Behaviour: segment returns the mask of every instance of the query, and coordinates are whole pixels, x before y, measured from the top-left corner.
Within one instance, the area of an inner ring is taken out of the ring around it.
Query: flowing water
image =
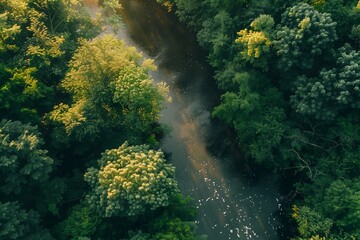
[[[231,137],[227,137],[225,128],[211,118],[211,110],[218,102],[218,96],[212,77],[213,73],[207,63],[203,53],[194,38],[194,34],[177,21],[176,17],[165,8],[159,5],[153,0],[125,0],[121,2],[123,6],[122,15],[124,25],[119,34],[120,38],[142,50],[146,55],[155,59],[158,70],[151,74],[155,81],[164,81],[169,85],[172,102],[167,104],[162,112],[161,123],[170,126],[171,132],[161,140],[160,147],[170,154],[170,159],[177,171],[177,178],[182,193],[191,196],[196,202],[198,210],[197,227],[198,233],[207,235],[209,240],[244,239],[262,239],[266,240],[279,239],[277,231],[280,226],[273,213],[281,207],[278,201],[280,196],[275,185],[275,180],[271,175],[249,167],[241,161],[241,157],[233,147],[235,144]],[[95,12],[96,6],[95,1],[84,0],[87,7]]]

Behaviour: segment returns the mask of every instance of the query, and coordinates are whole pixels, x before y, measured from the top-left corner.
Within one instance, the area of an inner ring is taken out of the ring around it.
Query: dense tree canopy
[[[360,61],[360,53],[354,50],[348,45],[338,49],[336,64],[331,70],[323,69],[319,74],[319,78],[309,79],[304,76],[299,77],[298,81],[296,84],[296,90],[292,98],[293,105],[298,113],[313,115],[316,118],[330,120],[336,117],[345,110],[359,109],[359,103],[360,65],[358,64]]]
[[[21,193],[22,189],[38,182],[42,182],[48,179],[48,175],[52,168],[53,160],[47,155],[47,151],[43,149],[43,141],[37,128],[29,125],[30,124],[23,124],[17,121],[13,122],[12,121],[2,120],[0,123],[0,173],[1,173],[0,180],[2,184],[1,191],[8,193]]]
[[[126,138],[139,136],[150,131],[152,124],[156,122],[162,107],[161,102],[164,98],[167,90],[165,85],[161,84],[154,86],[153,82],[147,74],[147,71],[156,67],[152,64],[152,60],[147,59],[143,60],[141,54],[135,48],[126,46],[124,42],[111,35],[105,35],[88,42],[83,41],[82,46],[78,49],[70,63],[70,70],[60,85],[72,96],[72,103],[68,104],[62,103],[56,106],[50,116],[53,121],[63,125],[68,135],[72,135],[79,140],[86,138],[98,138],[101,132],[122,132]]]
[[[160,207],[164,207],[168,206],[172,198],[178,191],[177,184],[174,178],[175,168],[166,163],[162,151],[149,150],[149,146],[144,145],[136,146],[130,146],[126,142],[118,148],[106,151],[99,161],[99,169],[90,168],[85,175],[86,181],[91,185],[92,189],[89,196],[89,201],[94,204],[101,214],[107,217],[119,215],[125,215],[132,216],[142,214],[150,210],[154,210]]]
[[[311,6],[304,3],[301,3],[289,8],[282,14],[282,20],[275,33],[274,46],[277,55],[280,57],[278,61],[279,66],[282,71],[293,68],[302,70],[312,68],[317,57],[318,56],[331,47],[331,45],[337,40],[336,29],[335,30],[336,24],[331,18],[330,14],[326,13],[320,13]]]
[[[222,92],[221,103],[213,110],[213,116],[219,118],[233,128],[237,135],[238,144],[245,158],[267,166],[280,174],[293,172],[295,185],[288,203],[287,211],[291,212],[297,228],[288,235],[296,239],[359,239],[357,213],[359,208],[357,199],[359,178],[359,135],[358,106],[359,58],[359,30],[360,18],[359,1],[302,1],[268,0],[260,1],[232,1],[231,5],[237,7],[229,9],[229,2],[222,5],[215,1],[200,0],[195,4],[189,0],[175,0],[177,16],[197,32],[199,42],[208,53],[209,62],[216,70],[215,78]],[[226,19],[226,27],[222,27],[216,19]],[[351,181],[354,187],[348,187]]]
[[[154,84],[148,74],[148,70],[156,70],[152,60],[143,58],[139,51],[111,35],[99,36],[101,24],[111,24],[112,28],[120,27],[119,12],[122,8],[117,0],[101,0],[103,14],[98,14],[98,18],[92,18],[83,7],[83,1],[75,0],[0,0],[0,117],[0,227],[0,239],[48,240],[53,239],[99,239],[108,240],[129,238],[131,231],[146,231],[152,236],[159,234],[172,236],[176,233],[188,239],[195,239],[194,216],[194,207],[178,193],[173,167],[165,161],[161,150],[149,150],[145,146],[129,147],[137,157],[128,163],[129,171],[140,162],[139,169],[147,173],[148,182],[135,182],[139,184],[131,192],[135,200],[140,193],[142,202],[135,204],[126,204],[126,196],[120,194],[121,184],[109,187],[119,199],[124,198],[124,204],[131,207],[118,216],[114,213],[100,214],[97,207],[87,201],[84,196],[94,194],[96,189],[90,189],[83,177],[86,168],[90,167],[104,149],[110,149],[127,140],[133,144],[158,143],[155,135],[160,128],[157,122],[162,105],[167,93],[167,87],[164,83]],[[96,170],[105,174],[107,170],[116,170],[118,166],[116,162],[106,168],[88,170],[87,181]],[[167,220],[170,226],[166,228],[143,219],[151,219],[159,223]],[[142,218],[137,220],[128,215],[141,214]],[[107,153],[115,154],[116,149],[103,154],[105,160]],[[116,199],[110,199],[109,203],[114,203]]]
[[[15,239],[34,240],[53,240],[48,231],[43,229],[39,225],[39,216],[33,211],[26,211],[19,206],[16,202],[0,203],[0,235],[1,239],[11,240]]]
[[[11,1],[5,0],[0,2],[0,27],[1,31],[0,50],[0,58],[7,61],[1,61],[0,68],[0,114],[16,120],[27,122],[39,123],[42,116],[45,112],[51,109],[55,101],[55,91],[54,87],[63,76],[67,68],[67,61],[78,45],[78,38],[87,38],[95,36],[98,29],[88,15],[79,9],[80,1],[73,1],[57,0],[53,1],[33,0],[17,0]]]
[[[155,134],[159,130],[157,121],[167,93],[166,84],[154,84],[147,71],[155,69],[152,60],[144,59],[139,51],[111,35],[98,36],[100,23],[111,24],[115,31],[121,21],[117,14],[123,9],[117,0],[99,1],[108,21],[90,18],[78,0],[0,0],[0,123],[0,239],[7,239],[172,239],[198,239],[195,233],[193,204],[180,195],[174,176],[174,168],[167,162],[161,150],[153,150],[143,143],[156,142]],[[214,67],[216,81],[222,94],[220,104],[214,108],[213,115],[233,128],[244,159],[266,166],[279,174],[291,175],[294,186],[284,206],[289,216],[288,222],[293,223],[289,238],[298,239],[359,239],[360,209],[360,147],[359,95],[360,81],[360,2],[356,0],[294,0],[225,0],[156,0],[164,3],[194,30],[200,44],[207,51],[209,63]]]

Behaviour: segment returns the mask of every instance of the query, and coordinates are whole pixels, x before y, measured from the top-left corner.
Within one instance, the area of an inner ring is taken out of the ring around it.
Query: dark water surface
[[[208,235],[208,240],[245,239],[262,239],[267,240],[278,239],[277,230],[280,226],[273,213],[280,208],[278,200],[280,196],[277,190],[274,177],[261,173],[256,169],[250,169],[246,164],[241,162],[241,156],[230,146],[234,145],[224,132],[224,128],[211,119],[211,110],[218,101],[218,94],[214,85],[212,77],[213,73],[207,63],[203,53],[195,40],[194,35],[178,22],[175,16],[159,5],[153,0],[121,0],[123,7],[122,13],[124,28],[120,31],[119,36],[143,51],[146,55],[155,59],[158,71],[151,74],[156,82],[163,81],[169,85],[172,100],[162,112],[160,122],[169,125],[172,131],[161,140],[161,148],[171,154],[171,160],[177,171],[177,178],[182,193],[195,199],[199,214],[197,220],[198,233]],[[84,1],[89,8],[92,0]],[[92,9],[96,10],[96,5],[92,5]]]

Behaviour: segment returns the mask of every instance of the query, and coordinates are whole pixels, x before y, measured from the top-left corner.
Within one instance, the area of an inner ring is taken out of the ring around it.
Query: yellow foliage
[[[18,47],[16,45],[8,44],[5,42],[9,39],[14,39],[15,35],[18,35],[16,34],[20,33],[20,26],[16,24],[9,26],[7,22],[8,21],[9,13],[7,12],[0,14],[0,52],[8,50],[16,50]]]
[[[317,7],[317,6],[321,6],[325,4],[326,2],[326,0],[313,0],[313,5]]]
[[[152,59],[144,59],[144,60],[141,65],[142,68],[143,66],[143,68],[148,70],[155,71],[157,70],[157,66],[154,64],[154,60]]]
[[[121,214],[126,214],[130,216],[138,214],[148,210],[153,210],[159,207],[168,205],[170,196],[178,192],[177,184],[174,178],[175,168],[165,162],[164,156],[161,151],[148,151],[148,145],[134,146],[130,146],[126,143],[117,149],[107,150],[100,161],[102,167],[97,171],[90,170],[85,176],[86,180],[91,183],[96,182],[95,188],[100,187],[101,191],[106,191],[104,195],[100,194],[100,205],[106,204],[106,210],[105,215],[110,216],[117,213],[110,207],[115,205]],[[162,156],[160,161],[154,161],[154,157],[158,155]],[[147,170],[150,165],[154,168],[154,172],[148,172]],[[124,175],[125,169],[128,174]],[[92,178],[96,179],[93,182]]]
[[[299,24],[299,28],[303,30],[305,30],[311,27],[311,21],[309,17],[307,17],[303,19]]]
[[[173,4],[169,1],[167,1],[162,4],[167,8],[168,12],[172,12],[171,11],[173,7]]]
[[[293,212],[292,216],[295,220],[298,216],[299,212],[299,208],[295,205],[294,204],[292,208]]]
[[[58,57],[64,54],[64,52],[60,50],[61,46],[65,40],[63,36],[52,36],[48,33],[48,29],[45,25],[43,21],[41,21],[42,14],[34,10],[30,11],[30,19],[31,25],[26,29],[33,33],[33,40],[35,41],[36,45],[31,44],[28,48],[27,55],[31,56],[54,57],[52,58]],[[50,62],[47,63],[50,64]]]
[[[254,31],[246,29],[245,29],[238,32],[239,37],[236,40],[237,43],[242,43],[245,49],[243,52],[243,56],[247,59],[251,61],[251,59],[255,58],[259,58],[263,53],[269,52],[270,48],[271,42],[265,35],[263,32]]]

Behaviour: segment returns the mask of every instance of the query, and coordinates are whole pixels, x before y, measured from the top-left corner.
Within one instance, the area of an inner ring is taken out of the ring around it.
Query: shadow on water
[[[161,148],[171,154],[171,161],[177,169],[177,178],[181,190],[185,195],[189,195],[195,199],[199,214],[197,219],[198,233],[208,235],[208,240],[243,239],[261,239],[268,240],[281,238],[276,231],[281,227],[273,214],[282,206],[278,201],[280,197],[275,184],[276,180],[271,174],[265,174],[241,161],[241,154],[236,150],[234,140],[229,131],[218,122],[211,118],[211,110],[218,103],[219,99],[214,82],[212,78],[213,72],[206,62],[205,56],[195,39],[193,34],[182,25],[173,14],[169,13],[154,0],[122,0],[122,16],[125,28],[118,34],[121,38],[143,50],[145,54],[155,59],[158,70],[151,75],[156,82],[165,81],[169,86],[172,100],[162,112],[161,123],[169,125],[172,131],[161,140]]]

